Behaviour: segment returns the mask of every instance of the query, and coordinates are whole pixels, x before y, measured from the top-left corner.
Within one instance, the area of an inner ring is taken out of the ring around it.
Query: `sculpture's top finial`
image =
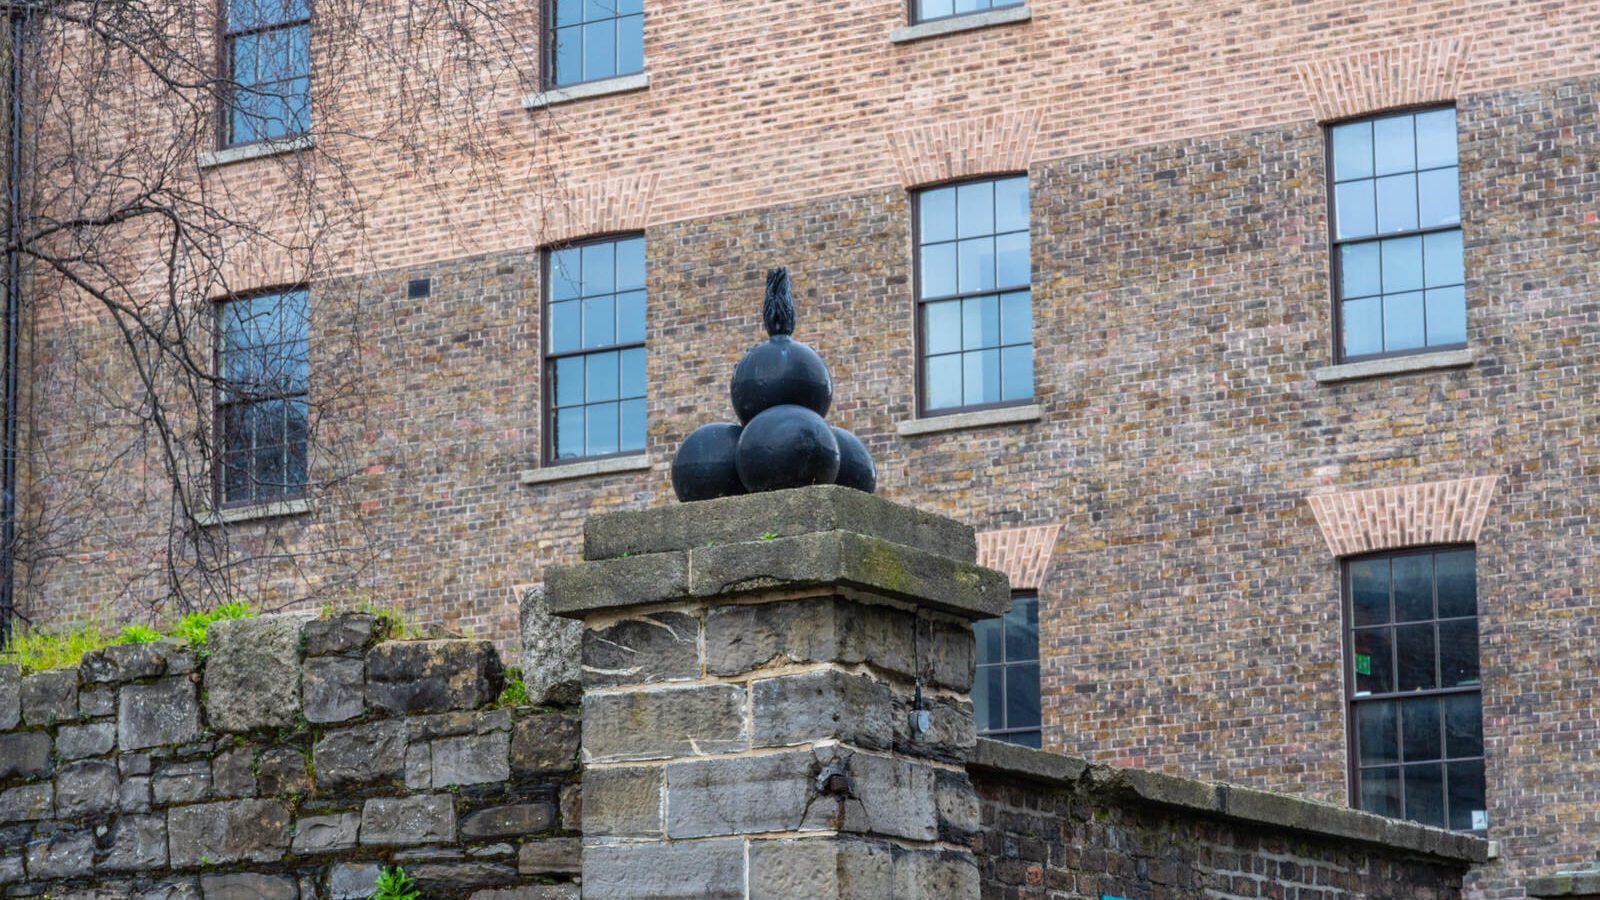
[[[770,336],[790,335],[794,332],[795,316],[795,308],[790,289],[789,276],[786,268],[781,267],[767,270],[766,283],[766,291],[763,309],[763,316],[766,330]]]

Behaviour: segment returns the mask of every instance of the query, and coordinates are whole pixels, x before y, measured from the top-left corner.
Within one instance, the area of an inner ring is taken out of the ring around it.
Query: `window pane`
[[[307,481],[307,469],[308,447],[305,442],[287,444],[285,448],[284,493],[290,495],[300,493]]]
[[[1017,745],[1039,749],[1042,745],[1042,731],[1031,731],[1014,733],[999,736],[1000,740]]]
[[[983,8],[984,0],[954,0],[954,12],[957,14],[963,14],[977,11]]]
[[[1360,774],[1360,794],[1359,805],[1361,809],[1381,815],[1397,818],[1402,815],[1400,774],[1398,766],[1378,769],[1362,770]]]
[[[1404,691],[1432,689],[1436,687],[1434,625],[1430,624],[1399,626],[1395,631],[1397,658],[1397,690]]]
[[[1481,756],[1483,752],[1481,696],[1475,693],[1444,697],[1446,756],[1451,758]]]
[[[974,624],[976,655],[976,664],[981,665],[999,663],[1005,661],[1002,652],[1002,624],[1000,618],[980,620]]]
[[[968,299],[962,302],[962,349],[972,350],[993,347],[999,345],[999,301],[997,297],[990,296]]]
[[[1382,290],[1387,293],[1420,290],[1423,286],[1423,242],[1421,237],[1409,237],[1380,242],[1382,261]]]
[[[597,297],[592,297],[582,300],[583,329],[583,347],[588,348],[607,346],[615,343],[615,301],[611,295]]]
[[[973,689],[973,698],[976,726],[979,731],[991,730],[1004,728],[1004,707],[1003,682],[1005,669],[1002,665],[977,669]]]
[[[984,181],[957,186],[957,212],[958,238],[968,238],[991,235],[995,233],[994,206],[994,182]]]
[[[955,211],[956,193],[955,188],[942,188],[923,192],[919,197],[920,227],[920,243],[925,244],[954,240],[956,236],[955,227]]]
[[[276,497],[284,493],[284,447],[279,444],[267,447],[258,447],[255,454],[255,467],[254,476],[256,487],[256,497]]]
[[[1336,217],[1336,237],[1341,240],[1376,234],[1376,212],[1373,181],[1358,181],[1339,185],[1335,189]]]
[[[1418,348],[1425,345],[1424,295],[1419,291],[1410,293],[1392,295],[1384,297],[1384,349],[1389,352]]]
[[[953,14],[953,0],[918,0],[918,20],[923,20],[948,16]]]
[[[977,405],[998,402],[1000,395],[999,364],[999,353],[996,349],[963,353],[963,400],[966,405]]]
[[[958,243],[959,267],[958,287],[961,293],[993,289],[995,285],[995,259],[994,240],[991,236],[973,239],[963,240]]]
[[[1029,251],[1029,236],[1025,231],[1000,236],[996,238],[997,270],[997,284],[1004,287],[1027,285],[1031,283]]]
[[[1355,689],[1357,695],[1384,693],[1394,690],[1392,646],[1392,631],[1387,628],[1357,630],[1353,635],[1353,663],[1355,671]]]
[[[645,288],[645,243],[643,238],[636,237],[615,242],[616,291],[641,290]]]
[[[950,354],[945,356],[930,357],[925,363],[925,402],[928,409],[936,409],[962,406],[962,381],[961,354]]]
[[[617,59],[616,70],[617,74],[631,74],[643,71],[643,45],[644,41],[643,28],[644,19],[642,15],[633,15],[618,19],[617,50]]]
[[[609,401],[618,399],[618,355],[614,351],[585,355],[586,386],[585,395],[586,402]]]
[[[1442,758],[1440,709],[1439,698],[1430,698],[1402,701],[1400,714],[1402,730],[1401,740],[1403,759],[1408,762],[1427,761]]]
[[[1434,227],[1460,224],[1460,200],[1457,169],[1453,167],[1420,173],[1417,177],[1420,204],[1419,215],[1419,227]]]
[[[1004,294],[1001,299],[1001,341],[1005,344],[1014,344],[1031,343],[1031,296],[1028,291]]]
[[[1379,233],[1387,234],[1402,231],[1415,230],[1418,226],[1417,209],[1416,178],[1415,174],[1400,174],[1375,179],[1377,202],[1377,227]]]
[[[935,354],[954,352],[961,348],[961,301],[940,302],[924,305],[926,353]]]
[[[645,401],[641,399],[623,401],[620,405],[621,428],[620,451],[629,451],[644,450],[646,442],[646,424]]]
[[[1434,287],[1461,284],[1464,280],[1461,231],[1457,230],[1426,235],[1424,239],[1425,286]]]
[[[580,250],[575,247],[551,252],[549,256],[550,286],[550,300],[557,301],[575,298],[580,295],[581,267]]]
[[[1416,124],[1418,167],[1422,169],[1456,165],[1458,157],[1458,141],[1455,109],[1441,109],[1417,114],[1415,118]]]
[[[617,13],[615,0],[583,0],[583,20],[591,22],[615,17]]]
[[[1435,554],[1438,585],[1439,616],[1446,617],[1476,615],[1475,563],[1474,550],[1466,549]]]
[[[582,407],[572,407],[558,410],[555,415],[551,443],[557,458],[584,456],[583,435],[584,411]]]
[[[1434,765],[1408,766],[1404,768],[1404,790],[1407,818],[1427,825],[1444,826],[1442,766]]]
[[[1432,595],[1432,554],[1399,556],[1392,560],[1392,573],[1396,620],[1400,622],[1418,621],[1433,618],[1434,614]]]
[[[633,291],[617,295],[617,334],[616,339],[618,343],[642,343],[645,339],[646,330],[645,309],[645,291]]]
[[[1381,292],[1380,273],[1380,242],[1373,241],[1359,244],[1340,246],[1338,250],[1340,261],[1340,280],[1341,298],[1352,298],[1375,295]]]
[[[626,398],[643,397],[646,392],[645,350],[641,347],[620,352],[619,366],[620,370],[620,396]]]
[[[995,196],[995,228],[997,233],[1018,231],[1026,233],[1029,228],[1029,211],[1028,180],[1025,176],[998,180],[994,183]]]
[[[1372,176],[1372,122],[1362,121],[1332,127],[1333,166],[1335,182],[1359,178],[1366,178]]]
[[[616,4],[617,12],[622,15],[626,15],[639,14],[643,12],[643,0],[617,0]]]
[[[1426,291],[1427,341],[1428,345],[1442,345],[1466,342],[1465,287],[1458,286]]]
[[[1007,728],[1022,727],[1038,727],[1041,721],[1040,696],[1040,672],[1038,663],[1008,664],[1006,668],[1006,724]]]
[[[582,282],[580,291],[584,297],[612,293],[615,289],[615,243],[607,242],[584,245],[581,249]]]
[[[1380,298],[1372,298],[1344,302],[1342,309],[1342,320],[1345,356],[1355,356],[1379,353],[1383,352],[1382,311],[1382,302]]]
[[[249,500],[251,496],[251,454],[247,452],[229,454],[225,463],[223,478],[223,502],[237,502]]]
[[[1033,395],[1033,378],[1032,349],[1029,344],[1004,348],[1001,352],[1002,358],[1002,401],[1026,399]]]
[[[553,369],[553,384],[552,393],[555,405],[559,407],[581,404],[583,399],[583,357],[572,356],[556,360]]]
[[[920,288],[922,297],[936,297],[957,294],[957,275],[956,246],[953,242],[924,247],[922,251],[921,281]]]
[[[1359,765],[1364,766],[1399,762],[1397,704],[1393,702],[1369,702],[1355,705],[1359,758]]]
[[[1447,687],[1473,685],[1479,684],[1478,621],[1474,618],[1439,623],[1440,657],[1442,686]]]
[[[1373,124],[1375,166],[1374,173],[1380,176],[1415,171],[1414,125],[1412,116],[1407,115],[1375,120]]]
[[[1358,626],[1387,623],[1390,617],[1390,560],[1385,558],[1352,561],[1347,565],[1351,586],[1353,625]]]
[[[582,59],[581,52],[582,32],[581,25],[556,29],[554,44],[554,80],[556,84],[569,84],[582,80]]]
[[[618,452],[619,438],[619,408],[617,403],[603,403],[586,407],[586,451],[588,455],[595,456],[611,454]]]
[[[1019,597],[1014,600],[1011,610],[1003,617],[1005,641],[1006,662],[1038,660],[1037,599],[1032,597]]]
[[[285,401],[285,443],[291,448],[299,448],[302,456],[309,439],[309,411],[307,401],[303,398],[296,398]]]
[[[610,77],[616,73],[615,63],[616,19],[606,19],[598,22],[592,22],[582,25],[584,50],[583,55],[583,80],[592,80]]]
[[[1450,816],[1449,828],[1459,830],[1479,830],[1487,828],[1484,765],[1482,761],[1447,763]]]
[[[555,0],[555,25],[560,26],[578,24],[583,20],[583,0]]]
[[[566,301],[552,304],[550,310],[550,352],[559,353],[578,349],[580,344],[579,317],[580,301]]]

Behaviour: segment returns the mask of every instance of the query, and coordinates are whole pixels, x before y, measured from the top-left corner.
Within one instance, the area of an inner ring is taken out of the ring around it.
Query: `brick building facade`
[[[1487,832],[1501,853],[1468,881],[1474,897],[1521,898],[1527,880],[1600,854],[1600,573],[1600,405],[1600,6],[1574,2],[1029,3],[969,20],[984,27],[921,35],[900,0],[674,5],[645,0],[644,75],[619,92],[563,100],[528,84],[501,84],[485,102],[499,105],[503,159],[554,159],[552,169],[505,164],[492,191],[465,178],[424,194],[387,176],[389,161],[319,135],[318,152],[351,154],[355,183],[374,199],[361,252],[310,285],[310,373],[357,369],[359,385],[318,423],[350,448],[340,478],[291,514],[220,523],[232,542],[297,558],[263,562],[240,587],[267,606],[373,595],[400,600],[414,619],[510,639],[518,595],[548,565],[578,558],[583,520],[597,511],[671,503],[667,467],[685,433],[727,412],[727,375],[756,334],[762,269],[789,265],[801,310],[797,334],[830,361],[836,388],[832,420],[861,436],[876,456],[882,495],[974,524],[988,561],[1038,593],[1044,747],[1090,758],[1350,803],[1354,789],[1344,559],[1409,547],[1474,547]],[[1455,109],[1466,327],[1464,347],[1345,363],[1336,319],[1329,125],[1407,109]],[[1032,387],[1023,401],[951,416],[923,415],[916,200],[927,186],[1022,173],[1027,183]],[[575,465],[549,459],[545,247],[616,234],[644,235],[646,450]],[[29,571],[21,604],[43,620],[81,617],[140,582],[166,541],[159,493],[97,508],[69,553]],[[59,389],[90,368],[116,384],[115,333],[102,321],[43,313],[32,325],[26,467],[103,452],[82,434],[114,413]],[[212,165],[200,174],[226,192],[270,195],[301,153]],[[235,289],[294,283],[295,260],[263,254],[229,275]],[[146,460],[132,454],[111,464],[109,480],[140,486]],[[59,501],[50,480],[24,485],[23,515]],[[358,554],[370,561],[346,585],[342,567]],[[408,295],[413,279],[430,280],[425,300]],[[359,336],[334,355],[330,333]],[[146,534],[146,554],[121,542]]]

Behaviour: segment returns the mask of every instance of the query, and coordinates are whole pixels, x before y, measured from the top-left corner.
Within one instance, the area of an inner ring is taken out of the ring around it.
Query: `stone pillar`
[[[545,572],[552,610],[583,621],[584,894],[585,898],[977,898],[979,874],[969,845],[979,813],[964,764],[976,740],[970,696],[974,658],[972,620],[1002,614],[1011,602],[1005,576],[977,566],[971,528],[846,488],[822,486],[595,516],[585,527],[585,562]]]

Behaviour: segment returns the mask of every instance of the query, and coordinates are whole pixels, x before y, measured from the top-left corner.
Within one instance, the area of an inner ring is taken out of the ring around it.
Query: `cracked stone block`
[[[448,842],[455,839],[456,825],[453,798],[447,795],[422,795],[402,798],[377,798],[367,800],[363,806],[360,840],[363,845],[398,845]]]
[[[104,842],[107,849],[97,867],[101,871],[134,871],[164,868],[168,862],[166,820],[164,815],[125,815],[118,818],[110,827]]]
[[[78,676],[76,668],[38,673],[24,677],[21,682],[20,696],[23,722],[31,726],[47,726],[77,718]]]
[[[936,798],[935,769],[927,764],[862,752],[849,755],[845,761],[852,797],[841,803],[842,813],[841,830],[924,841],[936,839],[938,832]]]
[[[743,840],[733,839],[664,844],[597,845],[586,848],[583,863],[583,897],[587,900],[630,900],[644,896],[665,900],[742,900],[745,896],[745,849]]]
[[[162,678],[154,683],[125,685],[119,692],[118,747],[124,751],[190,742],[200,737],[199,710],[195,685],[186,675]]]
[[[325,619],[312,620],[306,623],[304,631],[305,654],[309,657],[341,655],[358,655],[378,638],[378,622],[375,616],[363,613],[345,613]]]
[[[226,620],[213,623],[206,634],[210,655],[205,671],[206,714],[212,727],[225,733],[291,726],[301,710],[300,677],[300,647],[305,618],[296,616],[264,616],[259,618]]]
[[[367,700],[373,707],[393,715],[479,708],[493,702],[503,688],[504,674],[498,654],[489,641],[437,640],[433,641],[396,641],[377,645],[366,656]]]
[[[21,677],[20,668],[13,664],[0,665],[0,730],[7,730],[15,727],[21,721]]]
[[[566,771],[576,767],[581,738],[581,720],[575,716],[559,713],[547,713],[519,718],[514,725],[510,756],[511,770],[522,773]]]
[[[510,735],[501,731],[492,734],[442,738],[431,742],[431,771],[433,787],[503,782],[510,778],[509,757]]]
[[[581,647],[584,630],[582,622],[555,616],[551,611],[543,587],[534,587],[522,595],[520,608],[521,670],[530,705],[570,705],[580,701],[582,676],[580,665]]]
[[[276,862],[289,847],[290,812],[287,804],[276,800],[234,800],[174,808],[167,811],[167,820],[171,865],[175,868],[197,867],[203,858],[209,864],[227,864],[241,861]]]
[[[251,873],[235,873],[231,874],[205,875],[200,878],[201,893],[206,900],[298,900],[300,893],[296,881],[286,876]]]
[[[828,670],[752,681],[752,740],[756,747],[773,747],[806,743],[827,739],[836,739],[870,749],[888,749],[894,733],[894,697],[888,685],[865,676]]]
[[[48,775],[52,770],[50,734],[43,732],[22,732],[9,734],[0,734],[0,780],[42,777]]]
[[[113,762],[95,760],[77,762],[62,767],[56,775],[56,814],[63,818],[74,818],[82,816],[96,816],[114,811],[118,803],[119,780],[117,765]]]
[[[711,758],[666,765],[667,812],[665,833],[671,839],[829,828],[829,822],[809,817],[813,809],[823,813],[833,806],[825,797],[818,805],[817,775],[822,767],[809,749],[757,757]]]
[[[307,721],[318,724],[340,722],[359,717],[365,710],[364,662],[359,659],[338,657],[309,658],[305,663],[302,678],[302,690]]]
[[[36,820],[50,817],[53,812],[53,793],[52,784],[48,782],[24,785],[0,791],[0,824],[11,822]]]
[[[628,767],[591,769],[585,773],[581,802],[581,817],[584,833],[589,836],[626,837],[654,837],[662,834],[662,793],[664,785],[664,768],[659,766]],[[564,817],[569,828],[574,827],[569,817]]]
[[[291,845],[292,851],[297,854],[326,853],[353,848],[357,842],[361,817],[359,813],[344,812],[330,815],[303,816],[298,819]]]
[[[34,880],[81,877],[92,873],[95,847],[93,835],[88,831],[60,832],[47,838],[29,843],[26,848],[26,866],[30,878]]]
[[[551,830],[555,823],[556,811],[554,804],[533,802],[509,804],[476,811],[464,817],[460,824],[460,834],[465,839],[476,839],[519,836],[538,833]]]
[[[115,724],[111,722],[98,722],[81,725],[63,726],[57,731],[56,752],[63,759],[70,760],[103,755],[111,752],[115,746],[116,738]],[[5,759],[4,751],[0,749],[0,760]],[[4,763],[0,761],[0,770],[3,770]]]
[[[720,684],[690,687],[662,687],[616,694],[590,694],[585,697],[583,713],[583,753],[591,761],[659,758],[691,754],[728,752],[746,748],[745,693],[743,686]]]
[[[928,727],[920,733],[912,729],[914,706],[911,697],[898,695],[892,720],[894,727],[894,749],[901,753],[963,764],[975,749],[977,739],[974,712],[970,701],[942,696],[924,695],[923,709],[927,714]]]
[[[868,663],[889,672],[912,678],[917,671],[917,616],[903,610],[830,597],[767,603],[723,606],[708,611],[705,619],[706,671],[720,675],[737,675],[770,665],[792,662]]]
[[[591,688],[698,679],[701,673],[699,650],[699,618],[683,612],[664,611],[629,618],[611,623],[602,628],[585,630],[582,643],[582,666],[584,685]]]
[[[406,725],[399,721],[382,721],[328,732],[313,747],[313,768],[318,788],[340,787],[378,781],[396,781],[402,779],[407,749]]]

